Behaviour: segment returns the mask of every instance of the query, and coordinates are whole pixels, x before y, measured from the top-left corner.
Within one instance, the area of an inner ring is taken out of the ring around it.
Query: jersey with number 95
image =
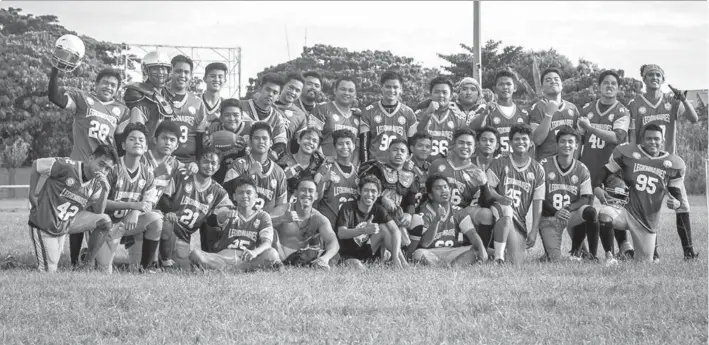
[[[195,232],[201,225],[208,215],[218,208],[232,206],[232,204],[224,188],[211,179],[207,187],[199,188],[196,182],[196,175],[191,175],[186,179],[178,178],[174,179],[174,192],[171,198],[170,211],[175,213],[177,217],[177,223],[174,227],[175,233],[177,237],[189,243],[191,234]]]

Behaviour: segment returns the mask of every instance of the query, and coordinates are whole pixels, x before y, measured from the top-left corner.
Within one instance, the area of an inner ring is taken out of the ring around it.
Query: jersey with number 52
[[[256,183],[256,190],[258,198],[254,207],[255,210],[263,210],[269,214],[274,210],[276,206],[287,204],[287,186],[284,170],[274,162],[269,160],[269,165],[265,172],[262,171],[255,174],[250,175],[251,179]],[[241,176],[248,175],[254,161],[251,155],[235,159],[226,174],[224,185],[227,191],[232,195],[236,190],[235,180]]]
[[[630,189],[629,202],[625,205],[626,210],[650,232],[654,233],[658,229],[660,212],[664,198],[667,193],[667,187],[682,187],[686,166],[684,161],[676,155],[664,152],[655,157],[648,155],[639,145],[631,144],[616,147],[606,167],[613,173],[619,173]]]
[[[511,153],[512,149],[509,143],[509,133],[513,125],[524,123],[528,124],[530,120],[529,113],[525,110],[520,108],[513,104],[511,114],[506,114],[498,104],[492,103],[490,106],[490,112],[486,120],[486,125],[497,129],[500,135],[500,153]]]
[[[453,133],[458,129],[468,126],[469,123],[467,115],[460,111],[456,108],[450,108],[442,115],[432,114],[429,119],[420,121],[417,126],[417,132],[430,134],[432,138],[431,151],[428,161],[432,162],[439,158],[447,156],[449,148],[452,144],[453,137]]]
[[[377,101],[364,109],[361,116],[360,133],[370,132],[371,138],[370,153],[372,158],[376,159],[382,163],[388,161],[388,153],[389,145],[393,139],[398,138],[405,140],[416,132],[416,117],[412,109],[400,102],[391,114],[383,108],[381,101]]]
[[[177,218],[177,223],[174,228],[177,237],[189,243],[191,234],[195,232],[206,218],[210,214],[218,208],[232,206],[232,204],[224,188],[211,179],[207,186],[199,188],[196,182],[196,175],[191,175],[186,179],[176,178],[174,181],[175,190],[172,196],[170,206],[170,210],[176,214]]]
[[[567,171],[563,172],[558,162],[558,155],[543,159],[540,163],[546,173],[546,200],[551,203],[556,210],[560,210],[572,203],[576,202],[582,195],[592,195],[591,181],[589,172],[586,166],[580,161],[573,159],[571,165]],[[552,214],[543,214],[543,216],[555,216]]]
[[[194,158],[196,151],[196,134],[199,132],[204,133],[208,125],[206,112],[206,108],[201,98],[190,92],[188,92],[179,104],[174,105],[175,113],[171,120],[180,126],[181,135],[178,139],[179,146],[173,153],[176,157],[183,158]]]
[[[120,123],[128,119],[129,114],[128,108],[123,104],[115,100],[107,102],[103,102],[90,93],[80,90],[67,90],[66,94],[69,100],[67,105],[67,109],[74,110],[74,119],[72,127],[73,142],[74,142],[70,156],[72,160],[87,162],[89,157],[100,144],[108,144],[113,146],[114,133],[118,123]]]
[[[98,200],[103,193],[103,187],[95,178],[83,183],[82,163],[66,158],[41,158],[36,161],[37,172],[48,177],[37,198],[37,205],[30,212],[28,224],[40,229],[53,236],[63,235],[67,233],[76,215]]]

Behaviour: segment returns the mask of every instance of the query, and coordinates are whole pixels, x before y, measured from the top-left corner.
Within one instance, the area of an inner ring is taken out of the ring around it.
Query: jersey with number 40
[[[591,126],[597,129],[608,131],[621,131],[627,134],[630,122],[629,111],[618,101],[604,112],[601,113],[598,100],[588,104],[582,108],[580,117],[588,118]],[[608,143],[594,134],[586,133],[580,158],[589,170],[592,180],[602,172],[603,167],[607,162],[616,146],[616,144]]]
[[[208,185],[200,189],[196,182],[196,175],[191,175],[185,179],[177,178],[173,181],[175,189],[171,199],[170,207],[170,211],[175,213],[177,217],[177,224],[175,224],[174,230],[177,237],[189,243],[191,234],[197,231],[206,217],[216,209],[222,207],[233,206],[224,188],[211,179]]]
[[[556,210],[560,210],[572,203],[576,202],[584,195],[592,195],[590,174],[586,166],[580,161],[573,159],[571,165],[567,171],[563,172],[558,162],[558,155],[543,159],[540,163],[546,173],[546,200],[551,203]],[[544,214],[544,216],[553,216],[555,215]]]
[[[388,151],[391,141],[397,138],[406,140],[416,132],[416,117],[412,109],[400,102],[399,102],[392,113],[387,112],[382,105],[381,101],[378,101],[366,107],[362,113],[361,118],[360,133],[370,132],[371,140],[370,151],[371,159],[378,159],[376,160],[383,163],[388,160]]]

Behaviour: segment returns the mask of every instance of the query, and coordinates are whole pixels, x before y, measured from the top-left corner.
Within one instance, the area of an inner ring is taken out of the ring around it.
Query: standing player
[[[275,160],[285,152],[288,140],[286,126],[283,120],[283,114],[275,107],[275,103],[278,98],[284,81],[277,75],[272,73],[266,73],[260,80],[260,87],[253,99],[240,101],[240,107],[244,116],[252,122],[264,122],[270,126],[272,134],[271,140],[273,144],[271,148],[273,152],[269,153],[271,159]]]
[[[318,151],[320,144],[321,136],[319,131],[314,128],[308,128],[298,133],[297,143],[299,148],[297,153],[293,154],[289,152],[284,153],[276,162],[284,171],[287,185],[288,195],[288,199],[290,203],[295,203],[296,199],[295,192],[298,181],[305,178],[313,179],[319,169],[325,160],[323,156]]]
[[[126,120],[128,116],[128,107],[114,99],[121,84],[121,76],[119,72],[111,69],[105,69],[100,71],[96,79],[95,91],[90,93],[82,90],[67,90],[62,94],[58,85],[58,68],[52,68],[50,77],[48,94],[49,100],[61,108],[72,112],[74,117],[72,128],[73,147],[70,156],[71,160],[88,163],[90,155],[101,145],[108,145],[115,148],[114,135],[118,124]],[[83,233],[71,233],[70,238],[70,257],[72,265],[76,266],[78,264],[80,252],[84,237]],[[39,182],[40,189],[43,183]]]
[[[355,134],[348,130],[341,129],[334,132],[333,137],[335,148],[336,158],[334,162],[326,161],[322,164],[313,178],[318,187],[318,200],[316,201],[317,209],[329,220],[331,224],[335,223],[339,211],[343,204],[349,201],[355,200],[358,193],[358,180],[357,175],[358,167],[352,164],[351,155],[353,154],[356,140]]]
[[[418,120],[417,132],[421,133],[425,132],[430,134],[432,138],[431,155],[428,157],[430,162],[447,155],[449,146],[453,138],[453,133],[458,129],[468,125],[469,121],[468,117],[457,109],[450,101],[453,85],[451,81],[445,77],[441,76],[435,78],[430,82],[429,87],[432,101],[426,109],[417,111],[416,115]]]
[[[471,121],[470,126],[473,130],[479,130],[485,126],[490,126],[498,131],[500,138],[499,144],[501,149],[501,154],[514,152],[509,143],[509,134],[512,127],[517,124],[529,124],[529,115],[527,111],[518,107],[513,101],[513,96],[516,89],[517,78],[512,72],[505,70],[499,70],[495,76],[495,87],[496,95],[498,99],[496,103],[491,103],[487,112],[477,117]]]
[[[568,126],[576,129],[579,115],[579,111],[575,105],[561,98],[562,86],[561,71],[556,68],[548,68],[541,73],[542,91],[544,95],[543,99],[536,102],[532,107],[530,113],[530,121],[534,131],[533,140],[536,147],[536,159],[539,161],[545,158],[551,157],[557,153],[556,142],[555,137],[558,130],[563,126]]]
[[[356,86],[354,80],[348,77],[341,77],[336,80],[334,87],[335,101],[324,103],[318,105],[313,109],[312,116],[316,128],[320,129],[323,135],[322,150],[325,157],[335,157],[333,139],[333,133],[340,129],[346,129],[352,131],[357,137],[359,134],[361,110],[352,107],[356,101]],[[357,164],[359,160],[359,147],[355,146],[355,153],[352,158],[354,163]]]
[[[618,146],[614,151],[606,167],[594,183],[596,196],[604,202],[609,195],[600,186],[610,174],[618,174],[629,188],[628,203],[620,210],[609,207],[602,208],[599,213],[599,219],[602,229],[614,229],[623,233],[629,229],[635,248],[633,258],[639,260],[652,261],[656,243],[656,232],[659,228],[659,219],[663,199],[669,194],[666,204],[669,209],[676,209],[682,206],[682,200],[687,197],[683,195],[682,189],[685,167],[684,161],[678,156],[661,150],[664,143],[664,132],[658,124],[649,124],[643,128],[643,143]]]
[[[282,119],[286,128],[287,144],[287,148],[285,152],[290,153],[294,153],[298,152],[298,148],[297,137],[300,131],[305,129],[307,125],[308,117],[306,113],[294,104],[300,99],[304,83],[304,78],[298,73],[290,73],[286,76],[285,83],[278,99],[275,103],[276,108],[283,114]]]
[[[520,124],[512,127],[509,134],[510,145],[514,148],[512,154],[501,157],[493,161],[487,171],[489,185],[496,190],[492,197],[497,200],[493,205],[493,214],[497,220],[494,230],[495,261],[500,262],[505,260],[505,247],[508,251],[508,257],[512,263],[522,263],[525,249],[523,239],[526,238],[527,248],[534,247],[539,228],[543,201],[545,197],[545,173],[542,166],[530,156],[529,149],[531,142],[532,130],[530,126],[525,124]],[[533,223],[529,232],[525,220],[530,206],[532,207]]]
[[[198,230],[207,216],[228,207],[233,206],[225,189],[210,178],[219,168],[219,157],[215,150],[205,149],[198,162],[200,172],[185,179],[178,178],[174,180],[174,187],[171,192],[164,194],[171,200],[166,210],[163,223],[163,229],[161,234],[160,259],[163,263],[170,263],[166,267],[174,265],[184,270],[190,267],[190,259],[189,261],[191,235]]]
[[[308,71],[303,74],[304,82],[303,88],[299,98],[294,104],[299,108],[305,112],[309,117],[316,105],[318,96],[321,92],[322,84],[322,77],[317,71]],[[308,127],[313,127],[313,125],[309,123]]]
[[[476,232],[470,214],[451,204],[451,189],[447,178],[440,174],[434,173],[426,181],[426,188],[429,198],[422,208],[420,216],[413,222],[411,232],[412,242],[411,246],[416,248],[413,252],[413,261],[431,265],[444,264],[453,266],[471,264],[479,260],[486,261],[487,257],[486,247]],[[472,246],[461,241],[461,235],[467,237]]]
[[[111,228],[111,218],[103,213],[106,203],[106,197],[110,188],[106,175],[118,160],[115,150],[110,146],[99,144],[86,162],[79,162],[64,158],[41,158],[34,161],[30,179],[30,190],[36,189],[40,175],[48,176],[38,195],[30,192],[29,199],[31,207],[28,223],[38,265],[40,271],[56,272],[58,263],[64,244],[65,234],[90,232],[88,262],[92,262],[103,245]]]
[[[270,215],[262,210],[255,210],[254,205],[257,199],[256,186],[255,182],[245,177],[237,178],[237,187],[234,197],[236,201],[236,207],[213,214],[206,219],[211,226],[220,228],[221,239],[217,243],[214,254],[197,249],[192,250],[190,254],[191,262],[208,268],[222,270],[232,268],[238,271],[248,271],[263,268],[280,267],[282,264],[277,252],[272,246],[274,231]]]
[[[671,154],[676,154],[676,135],[678,118],[683,115],[692,123],[699,121],[696,111],[690,102],[686,99],[686,95],[670,85],[670,88],[674,94],[674,99],[669,95],[662,94],[661,87],[665,80],[664,71],[657,65],[651,64],[641,66],[641,75],[646,88],[645,94],[637,95],[628,105],[631,114],[630,137],[630,143],[642,143],[643,134],[639,129],[649,124],[657,124],[663,131],[663,139],[666,151]],[[681,201],[681,207],[676,210],[676,225],[683,249],[685,259],[693,259],[698,256],[694,251],[692,242],[689,201],[686,199]],[[682,196],[687,197],[685,186],[681,184]]]
[[[416,133],[416,117],[411,109],[399,101],[402,90],[403,78],[398,72],[387,71],[381,74],[380,81],[382,92],[382,99],[366,107],[362,114],[359,130],[360,134],[360,162],[365,162],[371,159],[375,159],[380,162],[388,161],[388,146],[393,139],[398,138],[405,140]]]
[[[482,89],[478,81],[471,77],[464,77],[457,85],[458,99],[456,104],[459,109],[468,117],[470,121],[483,114],[488,109],[482,94]]]
[[[500,140],[498,131],[494,128],[486,125],[476,132],[477,137],[476,154],[471,159],[472,162],[485,172],[490,164],[497,156],[498,144]]]
[[[223,100],[220,94],[222,87],[227,80],[228,68],[224,63],[216,62],[208,64],[205,68],[205,73],[203,79],[206,84],[206,89],[201,97],[205,107],[205,112],[207,116],[207,122],[210,123],[213,121],[218,120],[220,116],[221,104]]]
[[[249,136],[250,144],[250,152],[247,156],[234,160],[225,177],[224,186],[232,197],[236,190],[236,178],[243,176],[249,176],[255,181],[258,198],[254,207],[257,211],[261,209],[275,217],[281,215],[288,209],[287,194],[287,187],[284,171],[273,161],[269,157],[269,152],[272,142],[272,134],[270,126],[264,122],[256,122],[251,127]]]

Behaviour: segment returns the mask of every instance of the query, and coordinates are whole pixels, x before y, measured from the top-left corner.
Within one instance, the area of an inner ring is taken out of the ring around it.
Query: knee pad
[[[590,223],[591,223],[595,222],[597,217],[597,213],[596,209],[592,206],[587,206],[582,212],[582,218],[585,222]]]
[[[414,262],[422,261],[427,252],[425,249],[418,249],[414,251],[412,255],[412,258]]]
[[[501,212],[500,216],[502,217],[506,217],[513,218],[514,214],[514,211],[512,207],[510,206],[501,206],[500,208]]]

